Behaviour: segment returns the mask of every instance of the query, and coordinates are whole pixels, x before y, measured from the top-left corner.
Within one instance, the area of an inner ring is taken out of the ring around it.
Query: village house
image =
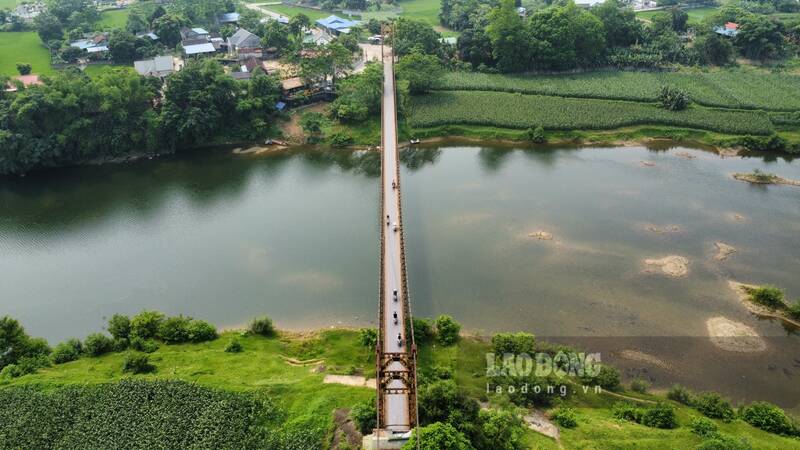
[[[244,60],[250,58],[261,58],[263,53],[260,38],[256,35],[243,28],[239,28],[234,34],[227,39],[227,45],[229,53],[236,56],[240,60]]]
[[[229,13],[225,13],[218,16],[218,21],[221,25],[230,24],[237,24],[240,18],[240,14],[235,12],[231,12]]]
[[[78,40],[70,43],[70,46],[86,51],[89,54],[100,54],[108,51],[108,33],[100,33],[91,37]]]
[[[716,27],[714,30],[715,33],[728,37],[735,37],[738,33],[738,23],[728,22],[722,26]]]
[[[152,59],[137,61],[134,62],[134,68],[140,75],[145,76],[157,77],[162,79],[179,70],[182,65],[182,61],[170,55],[166,55],[162,56],[158,56]]]
[[[316,23],[319,27],[327,33],[333,36],[338,36],[341,34],[348,34],[352,29],[360,24],[360,22],[342,18],[335,15],[331,15],[326,18],[317,20]]]
[[[200,56],[206,54],[212,54],[219,50],[221,46],[215,46],[209,32],[202,28],[190,28],[184,27],[180,29],[181,39],[182,37],[181,45],[186,56]]]

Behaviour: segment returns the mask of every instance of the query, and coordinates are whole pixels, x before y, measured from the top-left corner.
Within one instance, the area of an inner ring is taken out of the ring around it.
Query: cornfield
[[[700,105],[723,108],[760,109],[778,111],[800,111],[800,76],[775,73],[764,73],[752,70],[723,70],[708,72],[626,72],[622,71],[596,72],[567,75],[499,75],[463,72],[448,73],[438,88],[442,90],[469,90],[511,92],[569,97],[651,102],[655,101],[662,86],[671,85],[687,91],[692,101]]]
[[[636,125],[663,125],[694,128],[733,134],[769,134],[775,131],[767,113],[760,111],[715,109],[697,106],[681,111],[669,111],[649,103],[578,98],[571,98],[498,92],[468,91],[437,91],[424,96],[411,97],[409,123],[412,127],[420,128],[451,124],[480,125],[519,129],[540,126],[550,130],[607,129]]]

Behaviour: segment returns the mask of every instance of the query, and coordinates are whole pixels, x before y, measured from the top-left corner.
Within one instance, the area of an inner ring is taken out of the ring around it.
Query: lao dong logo
[[[486,374],[490,381],[487,384],[487,393],[501,394],[505,392],[512,394],[516,392],[526,394],[530,391],[537,394],[541,392],[548,394],[555,394],[565,397],[568,393],[568,387],[566,377],[575,377],[581,379],[590,379],[600,374],[601,366],[601,358],[600,353],[559,352],[554,355],[546,353],[536,353],[532,355],[525,353],[518,354],[506,353],[499,357],[494,353],[486,353],[487,370]],[[593,391],[603,391],[599,386],[594,386]],[[588,391],[587,386],[583,386],[584,391]]]

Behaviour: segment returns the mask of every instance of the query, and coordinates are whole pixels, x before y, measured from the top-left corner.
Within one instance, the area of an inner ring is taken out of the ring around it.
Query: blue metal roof
[[[360,22],[347,19],[341,18],[335,15],[332,15],[328,17],[323,19],[319,19],[315,22],[319,25],[328,29],[339,30],[350,28],[357,26]]]
[[[219,21],[223,23],[227,23],[238,22],[240,15],[241,14],[233,12],[231,13],[225,13],[220,15],[219,17]]]

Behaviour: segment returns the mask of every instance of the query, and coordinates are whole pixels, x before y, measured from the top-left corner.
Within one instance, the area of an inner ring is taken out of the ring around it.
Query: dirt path
[[[305,106],[304,106],[293,111],[290,116],[289,120],[281,124],[281,130],[285,138],[289,140],[293,143],[300,143],[304,142],[305,134],[299,124],[302,114],[306,112],[315,112],[324,113],[327,107],[327,103],[317,103]]]

